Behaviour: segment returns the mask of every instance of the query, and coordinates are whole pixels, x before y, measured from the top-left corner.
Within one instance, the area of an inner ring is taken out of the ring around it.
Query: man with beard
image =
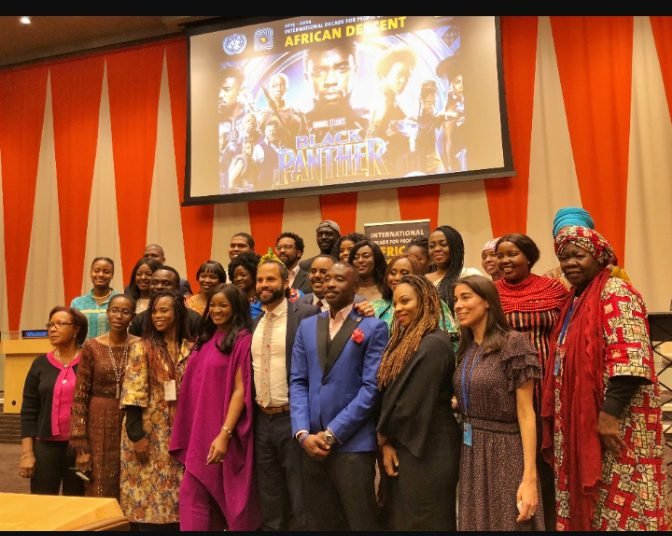
[[[339,224],[332,220],[323,220],[316,229],[316,241],[320,250],[320,254],[327,255],[331,255],[337,257],[338,252],[334,250],[336,243],[340,237],[340,228]],[[302,270],[309,271],[314,257],[299,262]]]
[[[313,290],[308,279],[308,272],[300,267],[299,261],[303,254],[304,248],[304,242],[302,238],[296,234],[291,232],[284,232],[276,239],[276,249],[277,255],[287,268],[289,272],[289,288],[298,289],[305,295]]]
[[[257,271],[256,293],[263,306],[263,311],[253,325],[253,336],[251,349],[256,408],[254,421],[255,465],[262,515],[262,530],[306,530],[305,511],[303,507],[303,486],[301,474],[301,447],[292,439],[289,411],[289,380],[290,364],[295,336],[300,321],[319,312],[317,307],[299,302],[291,303],[287,299],[289,292],[289,273],[286,266],[276,257],[271,254],[263,257]]]

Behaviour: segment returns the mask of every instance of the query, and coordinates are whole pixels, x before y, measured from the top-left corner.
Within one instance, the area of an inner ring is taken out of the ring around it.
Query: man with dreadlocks
[[[379,530],[374,484],[376,448],[375,411],[379,398],[376,376],[383,350],[388,340],[387,325],[379,319],[361,316],[353,307],[358,284],[357,273],[351,264],[337,262],[327,272],[324,279],[325,297],[330,307],[329,311],[304,319],[299,326],[292,355],[290,383],[290,414],[294,436],[305,451],[302,469],[308,530]]]
[[[455,358],[450,337],[438,327],[441,304],[437,290],[425,277],[410,274],[403,277],[393,292],[394,318],[390,340],[384,352],[378,374],[379,389],[383,392],[380,418],[377,426],[386,476],[383,481],[386,488],[388,528],[392,530],[456,530],[456,488],[458,477],[460,454],[460,429],[451,410],[452,376],[455,369]]]

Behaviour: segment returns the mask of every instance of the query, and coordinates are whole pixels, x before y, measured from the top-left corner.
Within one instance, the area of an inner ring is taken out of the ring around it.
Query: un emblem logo
[[[241,34],[233,34],[226,37],[223,42],[223,48],[224,52],[228,55],[236,55],[241,53],[246,49],[247,41],[245,35]]]

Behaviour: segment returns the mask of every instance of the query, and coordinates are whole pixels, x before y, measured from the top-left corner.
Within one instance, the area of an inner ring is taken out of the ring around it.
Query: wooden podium
[[[5,355],[4,413],[19,414],[21,409],[23,390],[25,379],[35,357],[49,351],[53,348],[48,339],[7,339],[0,341],[0,353]]]
[[[55,530],[66,531],[128,531],[130,526],[128,521],[123,514],[116,499],[108,498],[73,497],[49,495],[37,495],[14,493],[0,493],[0,531],[51,531]]]

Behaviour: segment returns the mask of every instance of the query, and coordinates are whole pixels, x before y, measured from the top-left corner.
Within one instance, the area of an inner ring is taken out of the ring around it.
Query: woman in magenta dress
[[[220,284],[211,290],[205,311],[198,341],[185,372],[173,428],[170,451],[185,467],[179,495],[180,517],[180,529],[192,531],[221,530],[255,530],[261,525],[253,474],[253,442],[250,349],[251,342],[249,305],[243,293],[233,284]]]

